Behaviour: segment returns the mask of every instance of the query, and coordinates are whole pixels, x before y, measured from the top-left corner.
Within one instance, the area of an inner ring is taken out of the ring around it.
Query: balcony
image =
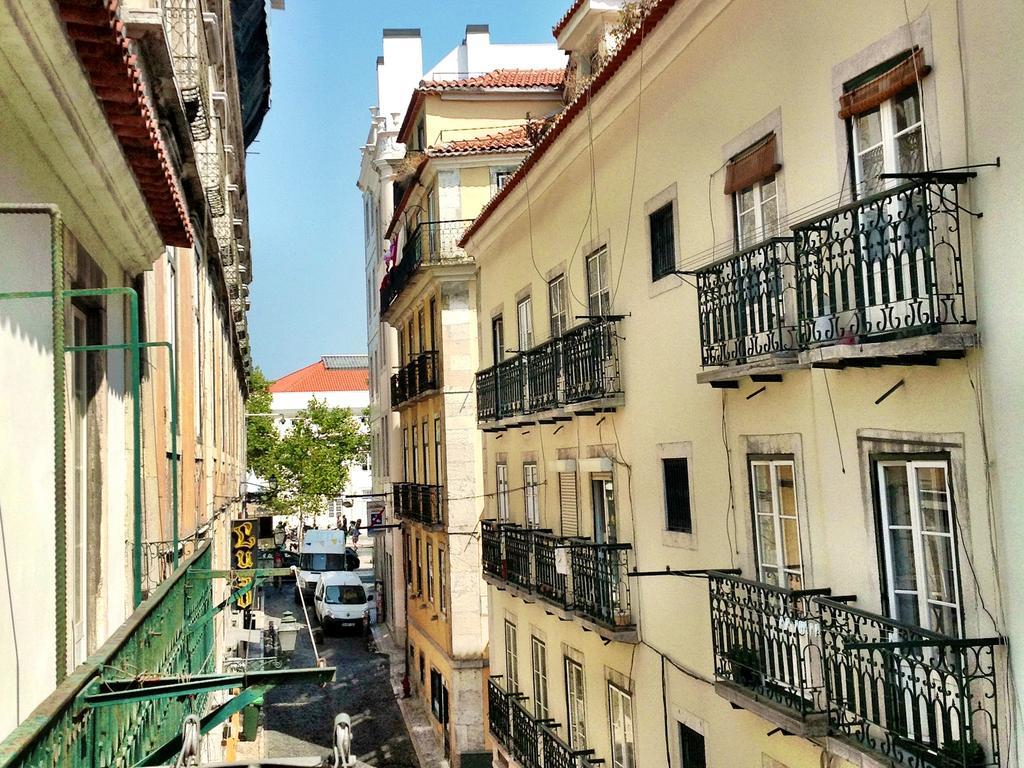
[[[438,353],[434,351],[424,351],[415,356],[412,361],[407,364],[391,377],[391,405],[394,410],[402,405],[416,400],[421,396],[434,391],[438,388]]]
[[[754,711],[783,726],[788,733],[805,736],[822,735],[826,732],[824,687],[821,676],[819,651],[811,636],[816,624],[812,596],[829,594],[829,590],[790,590],[712,571],[708,576],[711,608],[711,624],[717,692],[735,704]]]
[[[524,528],[517,525],[490,520],[483,523],[482,532],[484,579],[493,585],[529,600],[540,598],[557,610],[561,618],[578,620],[606,639],[624,642],[637,642],[637,632],[631,608],[628,578],[630,544],[600,544],[584,539],[558,537],[548,530]]]
[[[966,293],[961,241],[959,187],[969,176],[965,174],[934,173],[869,196],[792,226],[792,238],[774,238],[700,269],[697,274],[702,366],[709,368],[697,378],[710,383],[732,381],[746,375],[776,380],[778,373],[790,367],[847,367],[892,364],[934,364],[939,359],[963,356],[965,347],[975,345],[974,316]]]
[[[438,265],[468,263],[472,260],[457,244],[472,220],[433,221],[422,222],[417,226],[412,235],[404,245],[400,261],[385,277],[380,288],[380,309],[382,316],[404,289],[413,279],[422,265]]]
[[[522,768],[592,768],[604,762],[594,758],[594,749],[572,749],[558,734],[559,724],[552,720],[546,720],[535,718],[527,707],[528,698],[520,693],[507,692],[502,686],[504,682],[500,676],[492,676],[488,680],[489,726],[490,732],[506,754],[510,756]]]
[[[933,768],[982,768],[1002,766],[1000,751],[996,648],[1002,639],[956,639],[929,632],[818,597],[824,679],[827,692],[829,730],[860,749],[875,753],[893,765]]]
[[[573,413],[582,414],[614,409],[622,401],[619,376],[617,320],[599,320],[580,325],[564,334],[500,362],[495,366],[476,373],[477,419],[480,423],[500,422],[486,429],[503,429],[518,423],[546,422],[570,418]]]
[[[1000,754],[996,648],[1002,639],[958,639],[933,633],[846,605],[847,598],[831,598],[828,590],[789,590],[712,571],[708,574],[716,684],[716,692],[736,706],[753,712],[794,735],[830,737],[830,750],[858,764],[915,768],[995,768],[1002,765]]]
[[[393,503],[396,516],[428,526],[436,526],[442,524],[441,486],[415,483],[395,483],[393,487]]]
[[[211,132],[209,82],[209,60],[201,0],[165,0],[164,18],[174,71],[190,132],[194,141],[199,142],[208,139]]]

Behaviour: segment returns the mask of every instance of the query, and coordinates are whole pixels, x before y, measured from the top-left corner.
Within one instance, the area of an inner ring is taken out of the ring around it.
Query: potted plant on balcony
[[[938,764],[939,768],[982,768],[988,764],[984,750],[980,743],[972,739],[952,739],[945,742],[939,750],[940,761]]]
[[[729,663],[732,679],[739,685],[746,688],[755,688],[761,686],[763,678],[762,673],[763,666],[760,653],[754,649],[741,645],[733,645],[725,652],[724,657]]]

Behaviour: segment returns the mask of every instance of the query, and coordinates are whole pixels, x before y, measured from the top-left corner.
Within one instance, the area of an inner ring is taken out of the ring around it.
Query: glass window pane
[[[884,170],[884,163],[883,150],[880,145],[859,156],[860,180],[864,185],[864,192],[870,195],[883,189],[883,182],[878,177]]]
[[[908,529],[891,529],[890,534],[892,545],[893,566],[895,571],[893,575],[895,589],[916,592],[917,588],[916,575],[916,567],[913,544],[913,532]]]
[[[759,548],[762,564],[766,566],[779,564],[777,544],[775,534],[775,522],[772,516],[764,515],[757,515],[757,521],[759,544]]]
[[[783,548],[784,560],[783,565],[787,568],[794,569],[800,569],[801,565],[801,560],[799,542],[798,524],[796,518],[788,518],[782,518]]]
[[[927,597],[932,600],[938,600],[943,602],[954,603],[958,602],[955,589],[954,564],[952,553],[952,537],[927,535],[922,538],[925,564],[925,572],[927,583]]]
[[[877,107],[869,111],[862,113],[855,118],[855,122],[858,152],[862,152],[881,143],[882,137],[882,132],[880,111]]]
[[[917,86],[913,85],[893,98],[893,105],[897,131],[901,131],[921,121],[919,96]]]
[[[899,171],[905,173],[921,172],[924,168],[923,147],[923,134],[919,128],[908,132],[897,137],[897,146]]]
[[[950,512],[945,467],[916,467],[918,501],[922,516],[922,527],[924,531],[950,533]]]
[[[885,502],[888,513],[888,525],[893,526],[911,526],[911,519],[909,489],[909,483],[907,475],[907,469],[905,465],[889,465],[882,468],[883,475]]]
[[[954,607],[930,604],[928,608],[930,619],[930,630],[954,637],[956,637],[960,634],[959,621],[959,613]]]
[[[777,198],[773,195],[766,199],[762,199],[761,209],[762,225],[762,230],[761,235],[762,239],[772,236],[778,231],[778,209]]]
[[[920,620],[916,595],[896,594],[896,619],[904,623],[916,626],[920,626]]]

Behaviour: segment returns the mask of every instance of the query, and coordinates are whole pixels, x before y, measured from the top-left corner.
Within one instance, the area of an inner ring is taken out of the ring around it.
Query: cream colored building
[[[385,536],[385,548],[376,566],[395,597],[386,601],[402,614],[387,617],[393,630],[403,626],[409,681],[432,715],[436,732],[452,765],[472,766],[489,760],[483,711],[486,687],[487,627],[476,535],[482,499],[478,437],[471,389],[477,362],[474,265],[456,245],[466,226],[526,155],[535,128],[560,108],[564,58],[554,46],[490,45],[487,27],[469,26],[464,41],[408,91],[402,111],[377,119],[364,159],[376,152],[380,196],[394,204],[387,219],[368,219],[367,227],[380,226],[378,261],[368,259],[371,299],[371,378],[378,388],[370,403],[374,413],[375,488],[389,491],[385,521],[402,529]],[[390,83],[403,46],[418,48],[419,39],[411,31],[385,31],[385,57],[378,65],[379,83]],[[364,175],[362,187],[369,198],[374,177]],[[512,61],[536,65],[535,69],[508,68]]]
[[[251,49],[236,51],[230,2],[195,0],[83,2],[34,3],[14,0],[0,8],[0,291],[0,460],[0,591],[5,597],[0,633],[0,736],[5,736],[53,694],[47,713],[70,706],[77,686],[86,685],[136,627],[125,620],[169,581],[175,563],[211,546],[213,568],[228,566],[228,520],[240,515],[245,461],[244,403],[249,354],[245,317],[250,269],[244,154],[269,104],[260,96],[241,106],[240,88],[262,89],[264,70],[240,83],[236,57],[266,54],[266,17],[252,19]],[[160,743],[151,729],[167,727],[146,703],[133,711],[143,727],[107,738],[106,744],[139,755]],[[0,747],[5,759],[17,753],[32,727],[47,739],[39,715]],[[148,673],[200,672],[181,653],[166,667]],[[60,735],[65,749],[87,753],[81,730]],[[213,672],[220,664],[222,632],[201,669]],[[185,633],[169,624],[163,640],[151,644],[184,642]],[[144,343],[167,342],[131,353],[133,325]],[[43,298],[13,298],[12,291],[44,292]],[[116,345],[95,352],[69,349],[87,345]],[[175,423],[171,381],[176,384],[179,412]]]
[[[1021,268],[1003,254],[1021,228],[1015,178],[1022,156],[1015,146],[1024,104],[1014,68],[1002,54],[1024,30],[1021,10],[997,3],[834,3],[810,13],[805,3],[655,0],[639,26],[621,28],[615,3],[577,0],[554,29],[560,46],[571,52],[569,102],[521,167],[483,210],[460,243],[478,268],[476,393],[487,509],[482,528],[482,560],[489,587],[490,656],[489,725],[495,744],[494,766],[720,767],[1017,766],[1019,734],[1007,652],[1021,637],[1011,608],[1021,579],[1013,465],[1020,458],[1018,356],[1008,331],[1009,285],[1020,285]]]

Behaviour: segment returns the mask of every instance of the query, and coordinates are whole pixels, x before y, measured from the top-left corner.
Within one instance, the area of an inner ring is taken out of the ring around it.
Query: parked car
[[[316,616],[326,633],[336,628],[354,628],[364,633],[369,632],[370,606],[365,589],[359,575],[350,571],[324,573],[318,582],[313,599]]]

